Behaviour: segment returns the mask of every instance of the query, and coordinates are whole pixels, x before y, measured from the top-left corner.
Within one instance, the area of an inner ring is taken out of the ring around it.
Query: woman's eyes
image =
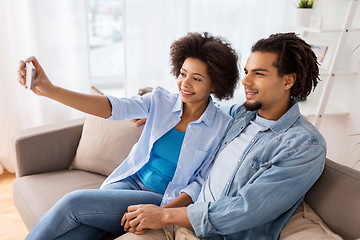
[[[187,76],[186,73],[182,72],[181,71],[179,75],[182,77],[186,77]],[[192,79],[195,81],[202,81],[202,79],[201,78],[193,77]]]

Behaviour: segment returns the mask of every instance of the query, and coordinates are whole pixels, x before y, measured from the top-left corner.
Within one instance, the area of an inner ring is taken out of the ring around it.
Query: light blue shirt
[[[187,209],[191,224],[197,236],[212,239],[223,239],[262,240],[277,239],[283,227],[303,199],[305,194],[320,176],[323,170],[326,153],[326,144],[324,138],[313,125],[300,115],[298,104],[293,99],[291,108],[277,121],[265,131],[259,131],[247,146],[235,168],[231,170],[232,174],[223,191],[219,200],[214,202],[206,201],[189,205]],[[221,144],[219,153],[249,125],[250,121],[254,119],[257,112],[249,112],[241,105],[234,105],[226,109],[230,115],[234,117],[234,122]]]
[[[183,104],[179,95],[171,93],[160,87],[154,89],[152,93],[147,94],[130,98],[117,98],[108,96],[112,106],[112,116],[108,119],[113,120],[148,118],[139,140],[133,147],[128,156],[121,165],[114,170],[105,181],[102,186],[121,180],[135,173],[148,162],[150,153],[154,143],[167,132],[178,124],[181,119]],[[209,97],[209,103],[205,111],[199,119],[188,124],[181,149],[177,166],[173,179],[168,185],[163,197],[161,205],[167,204],[179,196],[181,192],[187,193],[195,203],[214,156],[219,144],[232,121],[231,117],[218,108],[214,106],[212,99]]]
[[[240,156],[243,155],[244,151],[256,134],[260,131],[264,131],[268,129],[270,125],[274,123],[275,121],[265,119],[257,115],[254,121],[250,121],[250,123],[244,130],[244,131],[229,143],[228,142],[227,147],[222,150],[217,157],[217,161],[215,161],[209,173],[209,175],[200,193],[197,201],[200,202],[207,202],[205,201],[213,202],[219,199],[227,182],[231,179],[232,171],[229,171],[229,169],[235,169],[237,163],[241,160]]]
[[[174,128],[166,133],[154,143],[153,147],[150,153],[150,159],[137,173],[137,175],[144,185],[159,193],[164,193],[166,189],[168,184],[172,179],[177,166],[179,156],[185,132],[178,131]]]

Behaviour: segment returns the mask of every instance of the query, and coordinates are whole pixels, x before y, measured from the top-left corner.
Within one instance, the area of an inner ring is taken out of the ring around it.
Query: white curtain
[[[17,81],[17,73],[18,61],[32,55],[36,56],[54,84],[77,91],[87,92],[89,88],[89,78],[85,6],[86,0],[63,0],[59,1],[39,0],[0,0],[0,64],[1,70],[0,85],[0,163],[10,171],[14,171],[11,153],[12,145],[11,137],[14,132],[20,129],[56,122],[78,117],[83,115],[76,111],[47,99],[36,96],[31,92],[20,87]],[[169,49],[172,42],[188,32],[209,32],[215,35],[222,35],[231,42],[241,56],[241,70],[250,52],[251,45],[257,40],[276,32],[291,31],[294,25],[295,2],[287,0],[225,0],[178,0],[174,1],[164,0],[125,0],[124,16],[125,20],[125,70],[126,92],[127,96],[135,95],[140,87],[161,85],[170,90],[176,91],[175,78],[170,75],[169,58]],[[243,100],[243,92],[239,89],[231,102],[238,102]]]
[[[83,114],[45,98],[39,97],[20,86],[17,80],[17,70],[19,61],[33,55],[37,57],[49,77],[55,84],[78,91],[88,92],[90,88],[88,72],[86,23],[85,18],[84,1],[77,1],[65,0],[59,1],[37,0],[32,1],[24,0],[0,0],[0,65],[1,71],[0,84],[0,162],[10,173],[14,171],[12,151],[12,137],[15,131],[22,129],[77,118]]]

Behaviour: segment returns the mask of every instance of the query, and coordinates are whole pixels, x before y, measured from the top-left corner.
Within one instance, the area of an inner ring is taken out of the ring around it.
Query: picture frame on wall
[[[312,28],[317,29],[321,29],[322,25],[322,16],[311,16],[310,19],[309,27]]]
[[[308,42],[316,56],[320,66],[319,65],[320,70],[326,71],[329,67],[331,60],[333,56],[335,47],[335,43],[330,41],[326,41],[311,39],[307,39],[309,40],[304,40]]]

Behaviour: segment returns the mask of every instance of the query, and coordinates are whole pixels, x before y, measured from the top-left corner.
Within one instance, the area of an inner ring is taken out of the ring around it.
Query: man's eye
[[[259,76],[263,76],[264,74],[257,72],[256,71],[256,75]]]

